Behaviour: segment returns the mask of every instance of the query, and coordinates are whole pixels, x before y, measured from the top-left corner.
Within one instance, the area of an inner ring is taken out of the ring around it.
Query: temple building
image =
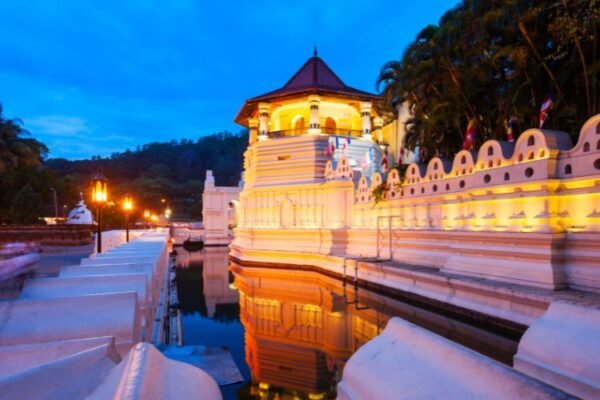
[[[585,338],[598,337],[598,296],[600,284],[600,113],[583,122],[576,144],[566,132],[533,128],[522,132],[514,143],[489,140],[473,151],[462,150],[449,159],[434,157],[426,163],[408,163],[405,174],[392,168],[386,171],[384,159],[392,166],[402,137],[400,126],[407,116],[399,112],[398,119],[385,125],[377,106],[379,97],[347,86],[315,53],[282,88],[247,100],[235,120],[250,129],[249,145],[244,155],[245,180],[236,209],[236,221],[230,257],[240,267],[310,271],[388,292],[398,291],[444,312],[502,327],[517,327],[516,339],[526,330],[514,359],[514,370],[584,398],[600,389],[590,389],[583,371],[592,366],[599,355],[597,343],[586,345]],[[269,349],[260,329],[249,329],[249,363],[280,350],[280,346]],[[267,275],[263,269],[260,279],[241,289],[242,314],[247,326],[252,326],[252,304],[244,294],[257,293]],[[305,381],[299,391],[321,392],[324,382]],[[308,301],[302,309],[309,313],[324,307],[321,300]],[[281,378],[259,371],[257,379],[275,382]],[[582,340],[569,340],[565,334],[576,329]],[[563,343],[559,355],[548,342]],[[581,361],[571,363],[564,360],[564,352]],[[458,357],[464,357],[463,350],[452,346]],[[322,359],[314,358],[314,366],[318,369]],[[352,371],[346,383],[353,387]],[[404,331],[404,324],[391,330]],[[568,328],[561,322],[569,316]]]
[[[259,186],[279,177],[287,182],[292,179],[298,183],[318,182],[323,173],[327,161],[333,156],[334,161],[346,155],[352,169],[358,173],[357,177],[370,176],[379,168],[386,141],[382,130],[383,120],[375,108],[381,101],[379,96],[347,86],[317,54],[316,49],[314,54],[290,79],[283,87],[247,100],[234,120],[250,130],[250,153],[246,155],[246,184]],[[296,171],[293,177],[288,175],[290,170]]]

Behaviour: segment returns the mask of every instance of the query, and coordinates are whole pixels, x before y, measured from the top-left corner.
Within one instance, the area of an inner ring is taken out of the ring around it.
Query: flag
[[[514,142],[514,135],[515,127],[517,120],[515,117],[510,117],[507,122],[506,128],[507,130],[507,141],[510,142]]]
[[[547,96],[544,100],[541,106],[540,111],[539,119],[540,123],[539,127],[541,130],[543,126],[548,117],[551,108],[553,103],[551,96]]]
[[[381,163],[381,172],[383,173],[387,173],[388,167],[388,161],[387,148],[386,148],[383,153]]]
[[[474,148],[475,142],[476,127],[474,118],[471,118],[468,124],[467,129],[465,134],[465,138],[463,144],[463,149],[467,150],[471,150]]]
[[[351,133],[349,129],[347,135],[346,139],[347,143],[347,144],[351,144]]]
[[[427,155],[427,150],[425,147],[421,146],[419,146],[419,162],[424,163],[425,163]]]
[[[397,163],[398,168],[402,167],[403,163],[403,160],[405,151],[403,147],[401,147],[399,151]]]
[[[335,148],[331,139],[332,138],[329,138],[327,148],[325,154],[326,156],[330,156],[334,154],[335,150]]]
[[[336,135],[335,138],[335,146],[338,150],[340,147],[339,138],[340,137]]]
[[[342,154],[345,158],[346,154],[347,144],[345,143],[343,143],[342,146]]]

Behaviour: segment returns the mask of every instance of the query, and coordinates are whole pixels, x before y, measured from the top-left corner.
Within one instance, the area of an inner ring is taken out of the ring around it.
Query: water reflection
[[[294,397],[327,398],[335,396],[335,387],[340,378],[345,362],[360,346],[380,333],[392,316],[398,316],[503,362],[509,363],[516,351],[517,341],[503,337],[491,331],[448,318],[440,313],[416,307],[405,302],[350,285],[345,285],[339,280],[309,271],[244,267],[232,263],[230,269],[234,272],[236,285],[240,292],[240,318],[245,330],[245,345],[246,361],[251,371],[254,394],[263,399]]]
[[[225,347],[229,349],[240,371],[246,380],[245,383],[222,386],[221,390],[225,399],[234,399],[248,397],[243,394],[249,391],[248,384],[250,373],[245,361],[244,344],[244,329],[239,320],[239,293],[232,284],[233,276],[228,269],[228,249],[224,247],[206,248],[202,251],[188,252],[178,246],[175,260],[178,297],[182,318],[183,340],[185,345],[201,345],[211,347]]]
[[[334,398],[336,386],[347,360],[358,348],[381,332],[392,316],[398,316],[509,365],[517,347],[518,337],[505,337],[480,324],[471,324],[451,318],[436,309],[418,307],[400,299],[354,286],[316,272],[299,270],[247,267],[228,262],[228,248],[207,248],[199,252],[190,253],[179,249],[176,257],[178,294],[181,309],[185,344],[197,344],[214,347],[228,347],[247,382],[242,384],[226,386],[221,388],[226,399],[245,398],[259,399]]]

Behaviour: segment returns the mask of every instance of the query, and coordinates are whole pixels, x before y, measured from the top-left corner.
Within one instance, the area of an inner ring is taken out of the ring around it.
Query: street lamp
[[[102,253],[101,227],[102,211],[102,207],[107,201],[107,183],[108,181],[104,175],[101,168],[93,178],[91,182],[92,186],[92,201],[96,204],[97,212],[97,253]]]
[[[132,196],[128,195],[124,198],[123,203],[123,208],[125,213],[126,235],[126,242],[129,242],[129,215],[131,211],[133,208],[133,201]]]

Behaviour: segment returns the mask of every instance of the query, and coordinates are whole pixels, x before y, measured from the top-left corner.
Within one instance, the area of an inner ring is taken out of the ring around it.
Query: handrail
[[[271,131],[266,134],[270,138],[276,138],[296,136],[308,134],[308,129],[303,128],[301,129],[290,129],[275,131]],[[358,130],[339,129],[333,128],[321,128],[321,133],[346,137],[349,135],[351,137],[362,137],[362,131]]]

